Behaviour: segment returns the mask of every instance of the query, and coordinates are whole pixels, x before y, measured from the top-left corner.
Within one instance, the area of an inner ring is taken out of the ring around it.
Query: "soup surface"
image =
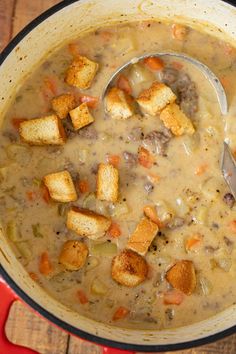
[[[227,138],[232,150],[236,149],[235,137],[236,91],[236,50],[226,43],[191,28],[157,22],[139,22],[102,28],[82,36],[47,58],[22,86],[8,112],[1,130],[0,149],[0,211],[3,225],[18,258],[36,282],[55,298],[79,313],[96,320],[124,327],[161,329],[186,325],[209,317],[234,304],[236,291],[236,206],[220,172],[220,160],[224,139]],[[102,102],[101,98],[108,79],[117,68],[132,58],[144,54],[164,51],[183,52],[207,64],[220,79],[226,91],[229,104],[229,114],[223,118],[213,89],[205,77],[189,64],[164,57],[159,60],[149,59],[129,67],[112,85],[121,90],[125,103],[132,112],[125,118],[124,107],[119,106],[115,114],[117,101]],[[133,101],[145,90],[149,89],[153,82],[162,82],[174,92],[177,98],[173,99],[190,120],[190,130],[176,134],[170,125],[158,113],[152,114]],[[30,130],[32,140],[21,139],[24,123],[35,118],[49,116],[58,114],[67,137],[66,142],[60,126],[59,133],[63,136],[58,144],[50,144],[50,127],[45,125],[46,136],[37,147],[33,136],[38,130]],[[94,63],[94,77],[87,89],[79,88],[73,70],[79,70],[78,59],[82,56],[88,58]],[[70,109],[66,103],[52,104],[52,98],[69,93]],[[67,113],[82,104],[86,112]],[[128,266],[118,264],[120,254],[125,255]],[[139,239],[131,244],[128,240],[138,234]],[[120,178],[117,198],[117,170]],[[73,60],[72,69],[70,80],[68,69]],[[82,223],[80,215],[88,217]],[[86,122],[81,124],[81,113]],[[63,171],[62,175],[50,175]],[[91,216],[93,224],[88,225]],[[140,243],[144,250],[139,250]]]

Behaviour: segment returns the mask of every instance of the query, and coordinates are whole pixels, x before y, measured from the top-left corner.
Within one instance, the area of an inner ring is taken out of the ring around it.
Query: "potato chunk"
[[[112,278],[118,283],[128,287],[134,287],[140,284],[146,279],[148,271],[148,266],[146,260],[141,256],[135,252],[131,250],[123,250],[120,254],[113,258],[112,263]]]
[[[105,105],[107,113],[111,116],[111,118],[124,120],[130,117],[135,113],[134,102],[132,97],[120,89],[114,87],[110,89],[105,98]]]
[[[97,198],[101,200],[111,201],[112,202],[116,202],[118,198],[118,185],[119,179],[118,170],[110,164],[105,164],[101,163],[99,165],[97,177]]]
[[[74,240],[70,240],[66,242],[65,242],[62,249],[59,257],[59,261],[67,270],[74,271],[81,269],[84,265],[87,257],[88,255],[88,249],[87,245],[79,241]]]
[[[69,172],[65,170],[60,172],[49,174],[44,177],[44,183],[48,189],[51,198],[54,200],[61,202],[69,202],[77,200],[77,195],[73,181],[71,176]]]
[[[77,87],[81,89],[88,89],[91,85],[94,78],[97,72],[99,67],[98,63],[95,62],[83,56],[77,56],[75,60],[74,59],[67,71],[65,80],[67,84]]]
[[[76,105],[75,98],[73,94],[69,93],[65,94],[63,94],[59,96],[53,98],[51,104],[52,102],[52,108],[60,119],[62,119],[66,118],[70,110],[74,109]]]
[[[153,116],[155,116],[164,108],[169,104],[175,101],[176,100],[176,96],[169,87],[162,83],[156,82],[154,82],[151,86],[151,87],[145,90],[140,93],[137,99],[137,101],[141,109],[144,113],[147,113]]]
[[[181,291],[185,294],[187,295],[191,295],[194,290],[196,286],[196,278],[195,269],[192,261],[186,260],[183,260],[179,261],[172,267],[167,271],[166,276],[167,281],[176,289],[180,290]]]
[[[94,119],[90,112],[88,108],[87,103],[83,103],[77,107],[69,112],[75,131],[76,130],[80,129],[86,126],[94,121]]]

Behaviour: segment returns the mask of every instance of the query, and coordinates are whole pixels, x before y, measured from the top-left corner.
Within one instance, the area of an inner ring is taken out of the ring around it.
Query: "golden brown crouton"
[[[72,230],[81,236],[86,236],[92,239],[97,239],[103,236],[110,226],[111,224],[111,220],[104,216],[91,211],[86,209],[82,209],[74,207],[68,212],[67,219],[67,225],[68,229]]]
[[[181,291],[187,295],[191,295],[194,290],[196,286],[196,278],[195,269],[192,261],[186,260],[182,260],[180,261],[179,261],[172,267],[167,271],[166,276],[167,281],[176,289],[177,289]]]
[[[174,103],[173,103],[164,108],[160,114],[160,118],[163,122],[166,127],[171,130],[171,131],[174,135],[179,136],[183,134],[193,134],[195,130],[191,121],[180,109],[178,105]]]
[[[141,256],[135,252],[131,250],[123,250],[120,254],[114,257],[112,261],[112,278],[118,283],[124,285],[128,287],[134,287],[138,285],[144,281],[147,276],[148,270],[148,266],[146,260]]]
[[[63,94],[52,99],[52,108],[60,119],[62,119],[66,118],[70,110],[74,109],[76,106],[75,98],[73,94],[71,93],[66,93],[68,94]]]
[[[152,242],[158,231],[158,225],[153,222],[149,219],[145,217],[143,217],[137,226],[135,230],[128,240],[127,248],[128,248],[140,254],[141,255],[145,255],[147,252],[149,247]]]
[[[97,198],[101,200],[111,201],[112,202],[116,202],[118,198],[118,189],[119,177],[118,170],[111,164],[107,164],[101,163],[98,168],[97,181]]]
[[[94,121],[94,119],[90,112],[88,108],[87,103],[83,103],[77,107],[69,112],[72,122],[73,125],[75,130],[77,130],[86,126]]]
[[[49,174],[45,176],[43,180],[49,192],[51,198],[54,200],[61,202],[69,202],[77,200],[77,195],[73,181],[69,172],[65,170],[65,171]]]
[[[83,89],[87,89],[90,87],[93,80],[98,70],[99,66],[96,62],[92,61],[87,58],[83,56],[77,56],[75,60],[74,59],[67,71],[65,80],[67,84],[78,87],[78,88]]]
[[[81,269],[84,265],[87,257],[88,255],[88,249],[87,245],[79,241],[74,240],[70,240],[66,242],[65,242],[61,251],[59,258],[59,262],[63,265],[64,265],[67,270],[74,271]]]
[[[19,128],[19,133],[23,141],[31,145],[61,145],[65,143],[66,137],[64,129],[59,118],[55,115],[51,115],[45,117],[28,120],[21,122]]]
[[[156,82],[154,82],[151,86],[151,87],[145,90],[140,93],[137,99],[137,101],[143,112],[155,116],[165,107],[170,103],[174,102],[176,100],[176,96],[169,87],[162,83]]]
[[[110,118],[119,119],[126,119],[132,116],[135,112],[134,102],[132,97],[123,91],[115,87],[114,87],[110,89],[105,98],[105,105],[107,113],[112,117]]]

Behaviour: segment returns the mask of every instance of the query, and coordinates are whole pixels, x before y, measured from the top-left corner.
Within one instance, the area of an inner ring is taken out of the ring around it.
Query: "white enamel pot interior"
[[[15,93],[23,81],[45,57],[48,54],[68,40],[75,38],[84,31],[88,30],[92,27],[104,26],[111,22],[150,19],[162,19],[187,23],[192,26],[198,27],[200,23],[205,25],[205,30],[213,32],[217,36],[223,38],[228,35],[228,40],[234,43],[236,28],[236,8],[226,2],[215,0],[131,0],[82,0],[80,1],[65,1],[54,7],[42,15],[23,30],[10,44],[1,55],[0,78],[0,117],[2,121],[6,109]],[[18,294],[24,300],[37,311],[62,328],[83,338],[110,346],[141,351],[161,351],[184,348],[205,343],[234,332],[236,323],[236,306],[232,306],[223,312],[207,320],[185,327],[169,330],[134,330],[117,328],[85,318],[67,308],[52,298],[32,280],[17,260],[8,243],[3,232],[0,227],[0,252],[1,274]]]

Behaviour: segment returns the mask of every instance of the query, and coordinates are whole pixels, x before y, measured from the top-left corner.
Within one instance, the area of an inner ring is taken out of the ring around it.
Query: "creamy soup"
[[[235,303],[236,247],[236,208],[233,197],[223,179],[220,170],[220,161],[224,138],[228,139],[233,152],[236,148],[235,135],[236,50],[226,43],[191,28],[158,22],[139,22],[102,28],[83,35],[74,42],[68,44],[46,59],[42,64],[23,84],[6,115],[1,131],[0,149],[0,211],[3,225],[17,257],[33,279],[52,296],[67,306],[90,318],[122,327],[163,329],[186,325],[208,318]],[[117,68],[132,58],[145,54],[165,51],[183,52],[205,63],[220,79],[226,91],[229,104],[229,114],[222,118],[214,90],[205,77],[194,67],[181,61],[167,58],[156,59],[150,58],[131,66],[111,84],[123,94],[120,104],[116,97],[105,103],[101,100],[106,83]],[[137,103],[138,97],[148,95],[151,85],[161,82],[165,84],[157,89],[168,89],[172,98],[154,113]],[[171,124],[176,117],[174,112],[167,123],[168,113],[160,119],[164,109],[174,104],[179,113],[186,118],[190,128],[176,133]],[[45,116],[53,117],[47,126],[44,118],[39,122],[44,132],[27,126],[29,120]],[[58,141],[52,139],[50,124],[56,124]],[[75,75],[87,66],[88,70],[82,78]],[[91,60],[80,67],[78,63],[81,57]],[[87,74],[91,80],[86,84]],[[58,95],[61,99],[52,101]],[[132,237],[139,240],[132,243]],[[120,107],[124,103],[127,107]]]

